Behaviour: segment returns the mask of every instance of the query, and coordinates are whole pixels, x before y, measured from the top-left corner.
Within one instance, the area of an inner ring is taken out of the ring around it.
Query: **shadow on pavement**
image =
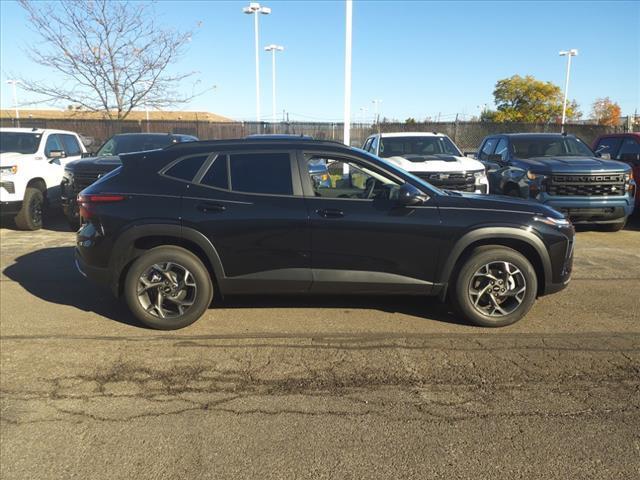
[[[73,247],[57,247],[38,250],[18,257],[13,264],[5,268],[3,273],[10,279],[18,283],[31,294],[47,302],[72,306],[84,311],[92,312],[112,320],[132,326],[145,328],[130,314],[124,302],[115,298],[107,288],[97,285],[81,276],[75,268],[73,260]],[[216,305],[220,308],[236,309],[251,308],[303,308],[316,309],[329,308],[360,309],[374,309],[389,313],[399,313],[425,319],[457,324],[465,324],[450,313],[447,305],[441,303],[435,298],[408,296],[313,296],[275,296],[259,295],[253,296],[229,297]]]
[[[45,230],[57,232],[73,232],[60,208],[48,207],[44,213],[42,230]],[[19,231],[14,222],[13,217],[7,216],[2,216],[0,219],[0,228],[5,228],[11,230]]]
[[[3,272],[8,278],[18,283],[31,294],[41,299],[52,303],[72,306],[84,311],[92,312],[121,323],[139,327],[141,326],[129,312],[125,305],[113,296],[109,290],[99,286],[84,278],[76,269],[74,263],[73,247],[57,247],[38,250],[21,256],[15,259],[15,263],[5,268]]]

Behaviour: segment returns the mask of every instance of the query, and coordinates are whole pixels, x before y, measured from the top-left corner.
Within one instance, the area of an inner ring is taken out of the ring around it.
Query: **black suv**
[[[179,134],[153,133],[126,133],[115,135],[105,142],[94,156],[84,158],[68,163],[65,167],[64,175],[61,184],[61,200],[63,211],[70,225],[74,230],[79,227],[79,218],[76,200],[78,193],[104,175],[121,165],[119,155],[129,153],[163,148],[174,143],[197,141],[197,138],[189,135]]]
[[[530,201],[440,190],[385,161],[361,150],[326,141],[260,138],[176,144],[159,151],[122,155],[123,165],[84,190],[78,198],[84,224],[77,234],[76,264],[81,273],[109,285],[116,295],[125,297],[131,311],[146,325],[161,329],[176,329],[191,324],[203,314],[214,298],[235,294],[317,293],[326,295],[349,294],[406,294],[450,298],[460,317],[485,326],[505,326],[518,320],[530,309],[537,296],[558,291],[568,284],[572,268],[574,228],[562,215],[549,207]],[[318,182],[312,167],[326,164],[331,181]]]

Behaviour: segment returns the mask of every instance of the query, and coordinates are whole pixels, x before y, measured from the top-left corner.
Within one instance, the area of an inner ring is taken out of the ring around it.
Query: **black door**
[[[224,270],[224,279],[218,279],[225,293],[256,293],[308,291],[311,283],[310,244],[310,226],[300,184],[300,177],[292,152],[217,152],[210,157],[204,167],[189,186],[182,202],[183,226],[198,230],[207,236],[218,253]]]
[[[438,209],[431,199],[423,206],[413,207],[398,206],[393,198],[402,181],[361,159],[320,152],[306,152],[299,156],[300,170],[311,222],[312,240],[313,291],[357,292],[366,293],[430,293],[437,266],[438,254],[443,241],[438,235],[440,220]],[[318,174],[318,164],[325,164],[328,181]]]

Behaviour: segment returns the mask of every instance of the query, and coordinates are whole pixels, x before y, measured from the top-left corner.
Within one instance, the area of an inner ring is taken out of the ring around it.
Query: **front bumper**
[[[571,219],[573,223],[615,223],[620,221],[633,213],[634,207],[634,197],[630,194],[617,197],[582,197],[560,196],[551,196],[545,193],[542,193],[537,196],[538,201],[563,213]]]
[[[21,199],[20,201],[0,201],[0,215],[2,216],[17,215],[22,208],[23,203]]]

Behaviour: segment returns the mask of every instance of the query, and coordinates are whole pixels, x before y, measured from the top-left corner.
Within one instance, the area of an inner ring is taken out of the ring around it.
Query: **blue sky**
[[[597,97],[609,96],[620,104],[624,115],[640,109],[640,2],[453,2],[355,1],[353,16],[353,118],[373,117],[372,99],[381,99],[381,115],[403,120],[407,117],[453,119],[457,113],[470,117],[479,113],[479,105],[492,103],[492,93],[496,80],[516,74],[528,75],[563,86],[566,60],[557,51],[576,47],[580,52],[572,67],[570,98],[575,98],[586,115]],[[277,58],[278,110],[286,109],[294,120],[340,121],[343,107],[344,42],[344,1],[266,1],[262,3],[272,8],[273,14],[260,17],[261,47],[274,42],[286,48]],[[186,56],[173,68],[179,71],[196,71],[203,85],[218,85],[217,89],[180,108],[187,110],[207,110],[237,119],[253,120],[255,113],[255,87],[253,18],[240,12],[248,2],[159,0],[155,8],[164,24],[180,29],[197,29]],[[45,79],[49,73],[33,63],[19,50],[35,37],[27,27],[25,12],[11,0],[0,1],[0,70],[2,77],[1,102],[3,109],[12,106],[11,91],[5,80],[13,74]],[[271,118],[271,55],[261,51],[261,89],[263,118]],[[29,100],[29,94],[19,91],[19,102]],[[185,91],[191,91],[193,81],[184,85]]]

